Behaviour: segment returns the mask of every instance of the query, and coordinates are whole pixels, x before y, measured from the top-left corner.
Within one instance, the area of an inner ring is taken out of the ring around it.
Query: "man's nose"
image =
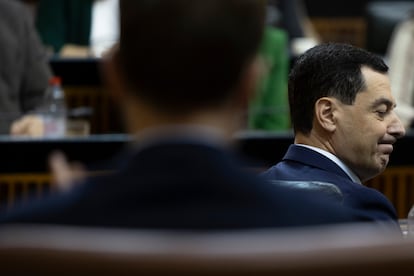
[[[388,129],[389,134],[390,134],[397,138],[397,139],[402,137],[406,134],[406,130],[399,117],[394,113],[394,117]]]

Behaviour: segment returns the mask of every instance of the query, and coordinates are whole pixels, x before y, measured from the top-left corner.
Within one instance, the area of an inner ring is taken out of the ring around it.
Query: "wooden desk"
[[[48,140],[23,139],[17,140],[6,137],[0,137],[0,151],[2,155],[0,170],[0,202],[7,200],[9,205],[13,204],[15,198],[21,194],[24,198],[29,193],[34,193],[40,196],[49,188],[47,159],[50,153],[55,150],[62,150],[70,160],[78,160],[87,165],[93,171],[111,170],[100,163],[115,154],[131,141],[131,137],[123,134],[114,134],[112,135],[93,135],[89,137]],[[414,133],[408,133],[406,137],[402,138],[395,146],[389,166],[383,174],[367,182],[366,185],[382,192],[393,203],[397,210],[399,218],[405,218],[410,208],[414,203],[414,156],[408,155],[414,142]],[[293,141],[293,135],[289,133],[243,132],[235,136],[235,141],[240,151],[255,161],[254,165],[259,169],[264,169],[281,160],[287,148]]]
[[[49,63],[54,74],[61,77],[64,85],[73,86],[100,86],[102,83],[100,72],[100,58],[51,58]]]

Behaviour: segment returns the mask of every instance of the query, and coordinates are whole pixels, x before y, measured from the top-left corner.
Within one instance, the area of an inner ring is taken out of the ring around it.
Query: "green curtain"
[[[285,31],[269,26],[265,29],[264,37],[259,52],[264,60],[266,71],[259,84],[255,97],[249,105],[248,126],[250,129],[271,130],[284,130],[289,129],[290,125],[287,91],[287,85],[289,65],[288,44],[288,37]]]
[[[37,29],[44,44],[53,47],[54,52],[59,52],[63,45],[70,43],[80,45],[89,46],[91,22],[93,0],[39,0],[36,24]]]

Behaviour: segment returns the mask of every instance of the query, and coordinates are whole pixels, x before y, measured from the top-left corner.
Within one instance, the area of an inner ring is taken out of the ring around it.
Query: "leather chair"
[[[258,276],[271,275],[295,275],[302,276],[315,275],[322,276],[333,275],[337,276],[346,275],[411,275],[414,270],[414,240],[404,240],[384,230],[379,231],[376,225],[343,225],[302,229],[268,230],[254,230],[200,233],[188,231],[184,232],[150,231],[79,228],[64,226],[1,226],[0,231],[0,275],[7,275],[140,275],[202,275],[206,276],[235,275],[243,276],[252,275]]]
[[[335,185],[331,183],[324,182],[318,181],[298,181],[276,180],[270,180],[271,183],[275,185],[279,185],[291,188],[292,189],[296,189],[323,193],[332,198],[340,202],[344,201],[343,200],[343,195],[340,189]]]

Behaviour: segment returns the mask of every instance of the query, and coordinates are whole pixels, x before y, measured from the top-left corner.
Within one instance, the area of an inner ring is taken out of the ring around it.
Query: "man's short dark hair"
[[[343,103],[350,105],[354,103],[357,94],[365,89],[365,81],[361,72],[361,68],[365,66],[380,73],[387,73],[388,68],[381,58],[367,51],[347,44],[335,43],[327,43],[313,47],[298,58],[289,76],[289,102],[293,128],[297,132],[308,134],[312,129],[312,124],[314,117],[314,105],[319,98],[326,97],[335,97]]]
[[[120,19],[121,24],[119,53],[121,69],[130,88],[142,98],[159,108],[177,113],[185,113],[222,102],[229,97],[233,89],[239,80],[246,65],[251,62],[256,54],[263,32],[265,6],[263,1],[257,0],[120,0]]]

